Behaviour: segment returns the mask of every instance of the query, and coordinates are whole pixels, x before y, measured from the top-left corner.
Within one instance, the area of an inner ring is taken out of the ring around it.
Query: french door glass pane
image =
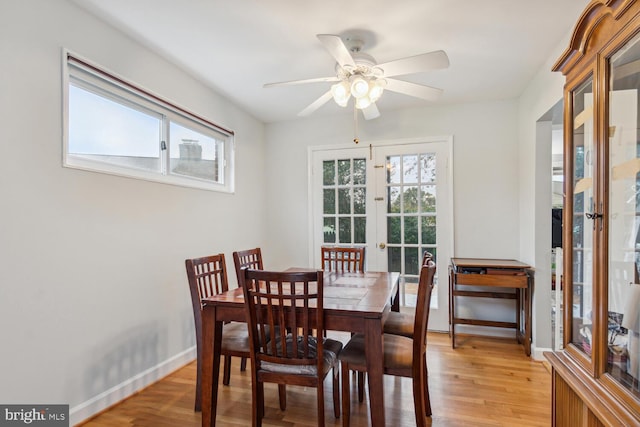
[[[364,187],[360,188],[353,188],[353,208],[354,214],[366,214],[366,192]]]
[[[407,186],[404,188],[403,201],[403,213],[417,213],[419,208],[418,203],[418,186]]]
[[[404,216],[404,244],[418,244],[418,217],[414,216]]]
[[[403,157],[403,171],[404,183],[418,183],[418,155],[407,155]]]
[[[422,226],[422,243],[427,244],[436,245],[436,216],[421,216]]]
[[[436,209],[435,203],[436,201],[436,185],[425,185],[421,187],[421,200],[422,206],[421,211],[426,212],[435,213]]]
[[[335,194],[336,190],[333,188],[323,189],[323,210],[324,214],[335,214]]]
[[[401,238],[401,217],[396,217],[388,216],[387,219],[387,228],[388,232],[387,241],[388,244],[398,244],[402,243]]]
[[[354,217],[354,244],[362,244],[366,243],[366,217]]]
[[[351,214],[351,205],[350,188],[344,189],[338,189],[338,208],[339,206],[338,213],[341,214]]]
[[[436,175],[436,159],[435,155],[431,154],[422,154],[421,157],[421,182],[434,182]]]
[[[354,185],[366,185],[366,159],[353,159],[353,181]]]
[[[420,261],[422,257],[419,254],[419,248],[415,247],[405,247],[405,266],[404,270],[406,275],[415,275],[415,276],[419,275],[419,267]]]
[[[400,247],[387,247],[388,259],[388,270],[397,272],[401,271],[402,265],[402,255]]]
[[[390,156],[387,160],[387,182],[390,184],[401,183],[400,176],[400,156]]]
[[[337,181],[339,185],[349,185],[351,182],[351,175],[352,177],[351,168],[351,161],[347,159],[348,160],[338,160],[338,170]]]
[[[387,190],[388,207],[387,211],[390,213],[397,213],[401,212],[400,187],[396,186],[389,186]]]
[[[332,243],[345,245],[366,244],[366,159],[359,159],[349,159],[327,160],[323,161],[323,205],[324,243]]]
[[[324,243],[335,243],[336,239],[336,219],[332,217],[323,217],[323,227]]]
[[[342,217],[338,219],[339,223],[339,242],[352,242],[351,223],[351,217]]]
[[[335,183],[335,163],[332,161],[326,161],[324,162],[323,163],[323,185],[334,185]]]

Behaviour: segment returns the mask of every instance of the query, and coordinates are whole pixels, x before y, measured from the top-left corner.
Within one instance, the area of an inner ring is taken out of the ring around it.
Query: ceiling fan
[[[399,76],[446,68],[450,65],[446,52],[440,50],[378,64],[372,56],[362,52],[364,41],[356,36],[346,36],[344,40],[339,35],[318,34],[317,37],[329,53],[336,61],[336,76],[271,83],[265,84],[264,87],[282,86],[322,82],[335,82],[330,89],[304,109],[298,113],[299,117],[309,115],[333,98],[338,105],[345,107],[353,96],[355,109],[361,110],[366,120],[374,119],[380,115],[376,102],[385,90],[391,91],[431,101],[435,100],[444,92],[440,89],[396,79],[390,77]]]

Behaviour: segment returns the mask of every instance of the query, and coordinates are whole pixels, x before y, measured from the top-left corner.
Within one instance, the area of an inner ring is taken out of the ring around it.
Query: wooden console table
[[[514,260],[470,258],[452,258],[449,268],[449,334],[452,341],[452,349],[456,346],[456,336],[455,326],[459,324],[508,328],[515,329],[518,342],[523,344],[526,356],[531,355],[533,274],[530,265]],[[462,318],[456,316],[456,300],[457,296],[472,297],[510,299],[516,300],[516,322],[507,322]],[[515,293],[500,291],[475,290],[468,288],[472,286],[491,288],[515,289]],[[465,288],[458,288],[461,284]]]

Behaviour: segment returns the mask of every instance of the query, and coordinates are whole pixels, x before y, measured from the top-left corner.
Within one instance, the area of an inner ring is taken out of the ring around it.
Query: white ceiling
[[[335,62],[316,38],[316,34],[340,34],[356,28],[368,39],[363,51],[373,56],[379,63],[441,49],[448,53],[450,68],[401,77],[402,79],[444,89],[443,97],[434,103],[387,91],[377,103],[381,114],[394,109],[428,105],[464,103],[513,98],[518,96],[561,41],[572,29],[589,0],[403,0],[399,1],[323,0],[73,0],[79,5],[178,65],[262,121],[271,122],[296,119],[299,112],[329,89],[330,82],[285,87],[263,88],[264,83],[320,77],[333,76]],[[313,115],[352,114],[351,108],[342,109],[330,100]]]

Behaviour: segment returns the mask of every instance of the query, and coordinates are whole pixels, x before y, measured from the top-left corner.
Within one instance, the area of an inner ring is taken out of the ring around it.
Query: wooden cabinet
[[[564,136],[565,142],[563,266],[564,276],[563,351],[545,354],[552,366],[553,408],[553,426],[640,426],[640,350],[638,335],[640,331],[640,283],[638,276],[640,265],[640,98],[640,0],[592,0],[576,23],[570,45],[554,66],[554,71],[560,71],[567,77],[564,92]]]

